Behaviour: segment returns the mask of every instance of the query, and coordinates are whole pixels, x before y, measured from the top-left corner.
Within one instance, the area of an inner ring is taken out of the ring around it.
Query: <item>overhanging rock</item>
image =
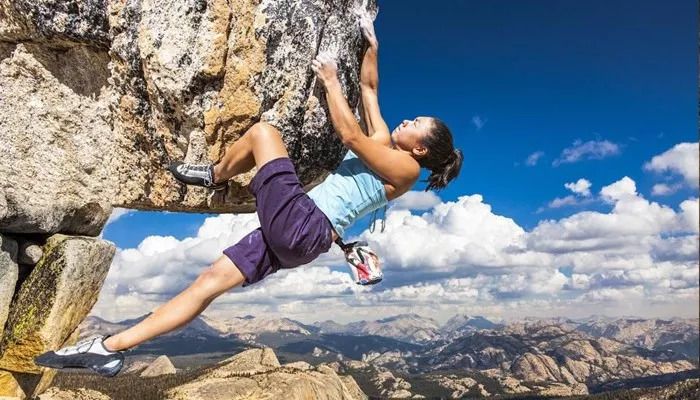
[[[204,212],[252,212],[255,204],[246,187],[254,172],[234,178],[225,193],[211,198],[205,189],[180,186],[165,169],[171,161],[214,162],[221,158],[226,148],[258,120],[278,126],[304,185],[317,181],[341,161],[345,151],[332,129],[321,88],[309,66],[319,51],[329,51],[338,58],[340,84],[359,120],[359,74],[364,42],[358,26],[358,11],[376,12],[375,1],[341,0],[71,0],[63,2],[42,0],[0,1],[0,151],[0,231],[20,233],[70,233],[97,236],[114,206],[152,210]]]

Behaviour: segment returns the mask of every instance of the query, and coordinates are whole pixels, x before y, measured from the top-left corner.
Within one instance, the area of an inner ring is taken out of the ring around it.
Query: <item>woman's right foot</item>
[[[120,371],[124,363],[124,354],[120,351],[111,351],[106,348],[103,343],[108,336],[100,336],[88,339],[79,342],[73,346],[69,346],[56,351],[50,351],[42,354],[35,359],[35,364],[40,366],[57,369],[72,368],[84,368],[89,369],[96,373],[104,376],[113,377]]]
[[[170,164],[168,168],[177,180],[185,184],[199,186],[214,190],[224,190],[227,186],[226,182],[216,184],[214,181],[214,164],[205,164],[197,165],[179,162],[175,162]]]

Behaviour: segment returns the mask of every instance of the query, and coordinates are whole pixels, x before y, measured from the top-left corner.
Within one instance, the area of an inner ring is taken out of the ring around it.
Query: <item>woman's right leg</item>
[[[155,337],[183,326],[195,318],[216,298],[230,289],[243,283],[245,277],[233,262],[227,256],[223,256],[202,272],[198,278],[185,290],[158,308],[144,320],[125,330],[106,339],[103,343],[109,351],[120,351],[128,349]]]
[[[226,181],[236,175],[247,172],[255,166],[259,169],[270,160],[282,157],[289,157],[280,133],[276,128],[269,124],[263,122],[259,122],[254,125],[240,138],[230,146],[227,149],[223,158],[214,168],[214,182],[218,183]]]

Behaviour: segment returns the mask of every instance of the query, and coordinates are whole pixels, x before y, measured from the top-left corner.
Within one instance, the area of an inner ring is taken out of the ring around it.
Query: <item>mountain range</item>
[[[234,354],[251,348],[272,347],[283,362],[305,361],[314,364],[326,363],[339,372],[352,375],[366,394],[382,397],[416,396],[415,388],[433,393],[439,388],[450,391],[449,396],[524,393],[575,395],[603,390],[607,387],[625,388],[658,379],[677,380],[698,369],[698,319],[656,319],[592,317],[578,320],[563,318],[530,318],[504,323],[495,323],[483,317],[458,314],[442,324],[433,319],[416,314],[401,314],[387,318],[343,324],[328,320],[307,324],[286,318],[246,316],[223,320],[201,315],[184,327],[138,346],[127,353],[133,356],[152,355],[189,356],[208,353]],[[80,325],[81,337],[118,332],[146,318],[148,314],[138,318],[115,322],[107,321],[96,316],[90,316]]]

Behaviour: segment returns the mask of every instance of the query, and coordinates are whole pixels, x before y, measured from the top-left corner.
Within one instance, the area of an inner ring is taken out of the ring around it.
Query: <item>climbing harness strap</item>
[[[379,210],[380,209],[375,209],[372,214],[370,226],[369,227],[370,233],[374,233],[376,220],[377,220],[377,214]],[[386,215],[386,210],[387,206],[385,205],[384,204],[383,211],[383,217],[381,221],[381,228],[380,233],[383,233],[385,229]]]

